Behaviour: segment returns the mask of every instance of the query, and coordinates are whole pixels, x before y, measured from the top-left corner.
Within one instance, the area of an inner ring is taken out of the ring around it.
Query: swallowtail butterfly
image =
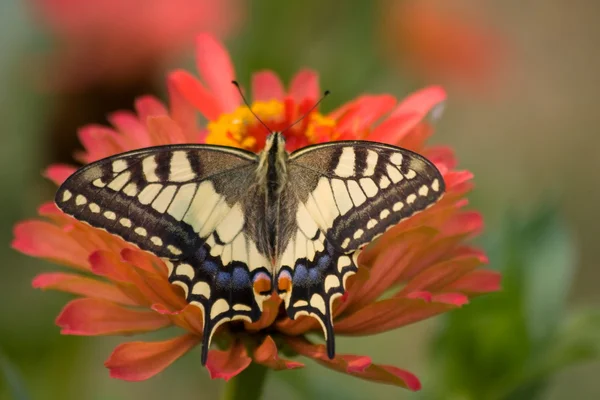
[[[288,316],[293,319],[304,314],[316,318],[322,327],[327,344],[328,357],[334,358],[334,331],[332,323],[332,302],[344,293],[347,279],[357,271],[356,260],[361,248],[401,221],[435,203],[444,193],[444,182],[441,174],[431,162],[414,152],[386,144],[364,141],[341,141],[312,145],[288,154],[282,133],[274,132],[268,137],[264,150],[259,154],[235,148],[212,145],[191,144],[151,147],[112,156],[82,167],[69,177],[58,190],[55,201],[60,209],[79,220],[112,233],[163,259],[169,270],[169,281],[183,289],[187,301],[202,310],[204,321],[202,361],[205,365],[212,335],[221,324],[234,320],[258,321],[263,303],[275,291],[283,299]]]

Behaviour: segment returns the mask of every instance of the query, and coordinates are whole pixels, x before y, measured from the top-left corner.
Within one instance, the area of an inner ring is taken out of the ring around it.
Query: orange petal
[[[57,185],[61,185],[69,176],[75,172],[76,168],[72,166],[64,164],[53,164],[46,169],[43,175],[48,178]]]
[[[451,259],[445,260],[429,267],[410,280],[400,293],[400,295],[409,293],[420,290],[435,291],[441,290],[445,287],[476,268],[481,265],[481,258],[473,256],[460,256]]]
[[[245,329],[251,331],[258,331],[272,325],[279,314],[280,305],[282,301],[277,295],[272,295],[270,298],[263,302],[263,311],[258,321],[253,323],[245,322],[244,321]]]
[[[17,224],[14,228],[14,238],[12,244],[13,248],[25,254],[32,256],[50,259],[56,262],[80,269],[89,269],[88,256],[88,252],[82,247],[78,241],[66,232],[53,224],[46,222],[34,220],[29,220]]]
[[[109,359],[105,362],[105,366],[110,370],[110,376],[114,378],[130,381],[139,381],[147,379],[157,374],[169,366],[177,359],[194,347],[199,341],[199,336],[188,334],[179,337],[159,342],[134,342],[124,343],[116,347]]]
[[[394,385],[416,391],[421,388],[418,378],[409,372],[392,366],[372,364],[369,357],[350,355],[338,355],[332,360],[329,359],[324,345],[314,345],[302,337],[286,337],[285,340],[290,347],[298,353],[314,359],[321,364],[331,369],[363,379],[382,383]]]
[[[353,133],[355,138],[358,133],[362,135],[362,132],[367,130],[378,120],[392,109],[396,103],[396,99],[390,95],[365,95],[360,97],[353,102],[353,106],[349,109],[338,119],[337,130],[343,134],[349,132]]]
[[[79,139],[86,151],[86,152],[78,154],[77,159],[85,163],[89,163],[124,151],[125,149],[121,148],[120,143],[119,135],[115,130],[99,125],[88,125],[79,129],[78,134]]]
[[[456,308],[457,306],[453,304],[432,301],[432,302],[425,301],[420,298],[393,298],[379,301],[367,305],[340,320],[336,321],[335,328],[336,333],[352,335],[365,335],[383,332],[413,323]]]
[[[144,121],[143,125],[137,115],[128,111],[118,111],[110,114],[108,118],[111,123],[118,131],[122,133],[122,145],[128,149],[142,148],[151,146],[152,144]]]
[[[277,347],[271,336],[266,336],[266,337],[262,344],[254,350],[253,358],[255,362],[275,370],[279,370],[292,369],[304,367],[304,364],[280,358],[279,359]]]
[[[66,305],[56,320],[56,324],[61,327],[61,334],[84,335],[101,335],[124,334],[153,331],[170,325],[170,319],[153,311],[138,311],[122,307],[112,302],[100,299],[86,298],[72,300]]]
[[[459,291],[471,296],[473,295],[493,292],[501,290],[501,275],[498,271],[484,270],[476,270],[466,275],[446,287],[447,290]]]
[[[304,69],[297,73],[293,78],[290,84],[289,94],[297,104],[299,104],[306,100],[314,101],[320,97],[321,95],[319,87],[319,79],[318,75],[314,70]]]
[[[206,366],[212,379],[220,378],[227,381],[237,375],[250,365],[252,360],[247,353],[244,345],[241,341],[237,340],[229,349],[224,351],[218,350],[211,350],[208,355]]]
[[[202,79],[206,84],[210,90],[216,97],[217,103],[219,104],[221,113],[231,112],[235,110],[240,103],[240,96],[232,82],[235,78],[234,66],[227,51],[223,45],[211,34],[204,33],[197,36],[196,44],[196,65]]]
[[[284,88],[278,76],[272,71],[267,70],[254,73],[252,76],[252,101],[268,101],[273,99],[282,101],[285,95]]]
[[[133,306],[137,304],[122,291],[113,285],[94,279],[75,274],[55,272],[56,273],[44,273],[35,277],[31,285],[35,288],[57,290],[82,296],[107,300],[113,302],[120,304]]]
[[[221,113],[221,108],[215,96],[204,87],[196,78],[186,71],[180,70],[176,70],[169,75],[169,81],[180,94],[195,107],[210,121],[218,119]]]

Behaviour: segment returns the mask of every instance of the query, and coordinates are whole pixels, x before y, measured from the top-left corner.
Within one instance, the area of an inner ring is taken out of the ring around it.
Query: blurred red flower
[[[407,0],[403,1],[385,0],[382,3],[382,17],[383,21],[381,35],[392,57],[413,70],[416,74],[429,80],[439,80],[457,83],[470,88],[480,88],[490,83],[491,78],[495,76],[505,58],[505,44],[499,33],[490,27],[489,22],[482,21],[480,16],[470,15],[449,4],[434,0]]]
[[[433,161],[444,175],[447,191],[443,199],[429,209],[401,223],[364,249],[359,258],[359,271],[349,282],[349,290],[334,306],[335,333],[339,335],[368,335],[390,330],[463,306],[473,296],[498,290],[500,277],[497,273],[478,268],[488,260],[481,251],[465,243],[482,230],[482,220],[477,212],[465,210],[467,203],[465,196],[472,186],[470,172],[457,169],[452,149],[425,145],[433,130],[424,117],[445,99],[445,93],[440,87],[431,87],[418,92],[399,102],[392,95],[364,95],[327,114],[314,111],[286,133],[289,151],[311,143],[342,139],[366,139],[396,144],[421,153]],[[106,363],[113,377],[129,380],[143,380],[155,375],[200,342],[202,333],[202,319],[198,307],[186,305],[181,288],[168,284],[166,267],[160,259],[136,248],[117,237],[77,221],[59,211],[54,204],[44,204],[39,211],[45,219],[25,221],[16,226],[13,247],[24,253],[58,262],[86,275],[75,273],[44,273],[34,279],[34,287],[68,292],[81,296],[67,304],[57,319],[63,334],[90,335],[117,335],[151,331],[175,324],[187,333],[163,342],[128,342],[117,347]],[[190,142],[219,143],[260,151],[265,139],[265,130],[244,105],[231,81],[235,75],[228,53],[214,37],[202,34],[198,39],[197,65],[203,82],[185,71],[176,71],[169,75],[170,104],[168,108],[149,96],[136,102],[137,113],[119,112],[109,116],[114,127],[88,126],[81,130],[80,137],[86,151],[77,157],[85,163],[128,150],[153,145]],[[314,319],[302,317],[292,321],[279,311],[281,300],[275,295],[265,303],[262,318],[256,323],[238,322],[223,325],[214,336],[220,348],[209,351],[207,366],[212,377],[230,379],[254,362],[276,370],[302,367],[300,362],[279,358],[280,351],[313,358],[326,367],[361,378],[417,390],[421,384],[413,374],[392,366],[374,364],[368,356],[340,354],[330,361],[323,345],[312,343],[304,334],[322,329]],[[306,70],[296,74],[287,91],[273,71],[254,73],[252,80],[252,110],[274,130],[286,127],[309,109],[320,95],[317,74]],[[59,185],[76,169],[70,166],[54,165],[45,174]],[[209,121],[202,130],[196,126],[197,110]]]
[[[141,71],[153,70],[189,47],[198,33],[208,31],[222,37],[235,31],[243,16],[244,0],[100,0],[29,0],[33,12],[57,39],[58,50],[53,55],[49,83],[61,89],[77,89],[98,83],[115,84],[132,81]]]

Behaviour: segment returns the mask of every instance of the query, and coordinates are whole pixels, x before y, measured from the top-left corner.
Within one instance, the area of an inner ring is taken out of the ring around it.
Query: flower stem
[[[223,400],[257,400],[261,398],[262,391],[266,378],[268,369],[260,364],[251,363],[246,369],[232,379],[226,384],[222,399]]]

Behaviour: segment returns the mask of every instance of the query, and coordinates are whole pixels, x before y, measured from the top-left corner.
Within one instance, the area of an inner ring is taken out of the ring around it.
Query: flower
[[[412,0],[399,2],[384,0],[382,10],[382,36],[392,56],[397,58],[419,75],[428,79],[439,79],[456,83],[469,88],[488,86],[492,83],[490,78],[497,76],[498,68],[504,59],[505,54],[504,50],[505,44],[500,35],[489,27],[489,21],[481,22],[475,18],[468,17],[465,12],[455,10],[450,6],[429,0]]]
[[[434,206],[393,228],[361,252],[357,274],[349,280],[347,293],[334,305],[335,332],[339,335],[369,335],[397,328],[465,305],[472,296],[499,290],[499,274],[479,268],[487,261],[485,254],[464,242],[482,230],[482,221],[478,212],[468,211],[465,196],[472,186],[470,172],[457,170],[455,157],[449,148],[427,146],[426,141],[433,131],[425,118],[446,96],[440,87],[430,87],[414,94],[398,103],[392,95],[364,95],[327,114],[314,111],[286,133],[289,151],[310,143],[349,138],[376,140],[399,145],[422,153],[434,162],[444,175],[447,194]],[[16,226],[13,247],[26,254],[51,260],[72,268],[75,273],[43,273],[33,280],[34,287],[68,292],[81,296],[67,304],[56,320],[63,334],[90,335],[117,335],[151,331],[175,324],[187,333],[161,342],[130,342],[119,345],[105,363],[113,377],[129,380],[147,379],[162,370],[197,344],[201,340],[202,322],[199,308],[186,304],[179,288],[168,283],[166,267],[161,260],[104,231],[92,228],[63,214],[52,204],[44,204],[39,211],[44,220],[25,221]],[[250,115],[231,82],[235,74],[228,53],[214,37],[202,34],[198,39],[198,69],[203,82],[184,71],[174,71],[168,78],[170,101],[168,108],[149,96],[136,103],[137,114],[120,112],[109,117],[114,127],[89,126],[81,130],[80,137],[86,151],[77,156],[84,163],[138,147],[168,143],[201,142],[234,145],[258,151],[263,144],[266,129]],[[413,374],[393,366],[374,364],[368,356],[341,354],[330,360],[323,345],[312,343],[304,334],[322,329],[314,319],[301,317],[292,321],[280,311],[280,300],[274,294],[264,305],[261,319],[254,323],[224,324],[214,336],[220,348],[209,351],[207,366],[212,377],[229,379],[254,362],[276,370],[302,367],[302,363],[282,358],[283,354],[298,354],[314,359],[326,367],[361,378],[417,390],[421,384]],[[287,91],[274,73],[265,70],[252,77],[252,109],[272,129],[284,128],[311,107],[320,95],[317,74],[306,69],[297,74]],[[74,167],[54,164],[45,174],[58,185],[74,171]],[[208,121],[204,129],[196,127],[194,108]]]
[[[53,56],[48,81],[60,89],[78,89],[95,84],[111,84],[135,81],[139,76],[147,71],[156,72],[155,68],[161,66],[190,46],[195,36],[202,31],[209,31],[223,37],[235,31],[242,18],[244,1],[238,0],[223,0],[219,1],[203,0],[104,0],[100,1],[82,0],[30,0],[32,12],[56,37],[58,48]]]

